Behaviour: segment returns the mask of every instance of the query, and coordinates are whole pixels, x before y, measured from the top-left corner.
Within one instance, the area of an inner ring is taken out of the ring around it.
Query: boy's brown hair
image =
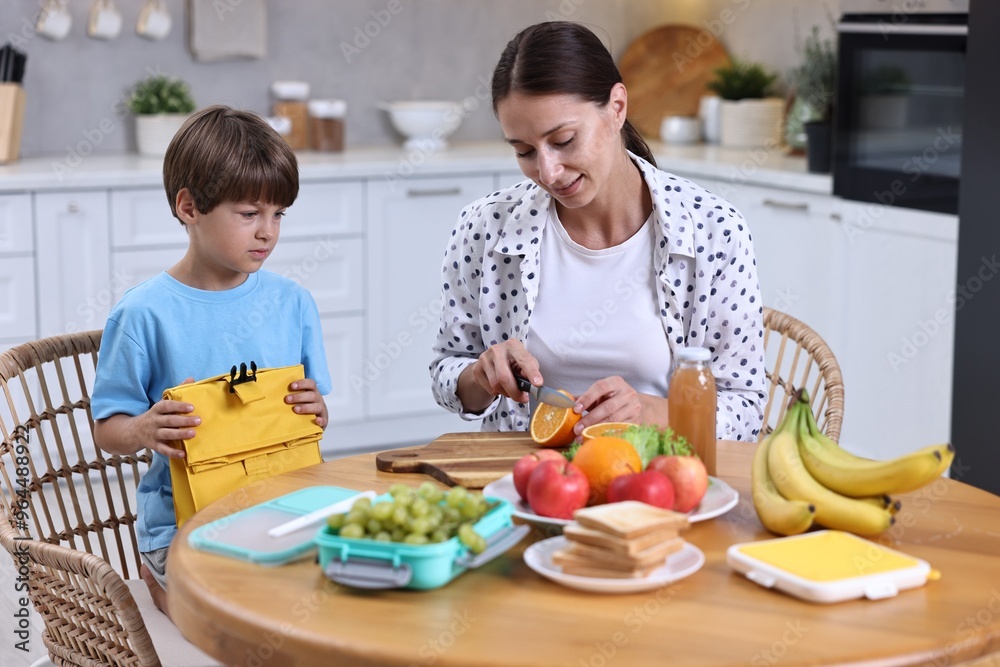
[[[163,176],[166,193],[172,213],[177,217],[175,206],[178,191],[188,188],[199,212],[207,213],[223,202],[261,202],[287,207],[296,199],[299,187],[297,161],[294,153],[285,141],[259,115],[221,105],[214,105],[200,111],[187,120],[171,141],[164,157]]]

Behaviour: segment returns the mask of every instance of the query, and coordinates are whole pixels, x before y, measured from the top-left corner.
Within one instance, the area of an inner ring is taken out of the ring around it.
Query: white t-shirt
[[[621,375],[637,392],[666,397],[670,365],[670,349],[659,312],[653,254],[656,232],[651,215],[639,231],[620,245],[600,250],[591,250],[573,241],[558,219],[555,205],[551,206],[542,234],[539,265],[539,286],[526,343],[527,350],[538,360],[546,386],[565,389],[577,397],[596,381],[614,375]]]

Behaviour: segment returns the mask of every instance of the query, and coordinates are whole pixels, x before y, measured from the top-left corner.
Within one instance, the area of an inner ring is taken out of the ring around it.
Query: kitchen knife
[[[514,377],[520,390],[530,393],[528,394],[537,401],[565,409],[572,409],[575,405],[575,400],[553,389],[543,386],[537,387],[532,385],[527,379],[515,374]]]

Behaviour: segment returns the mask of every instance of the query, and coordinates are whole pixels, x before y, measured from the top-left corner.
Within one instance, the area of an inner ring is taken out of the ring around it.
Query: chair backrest
[[[763,314],[764,341],[766,374],[770,384],[768,401],[764,414],[764,424],[760,433],[760,439],[772,432],[785,416],[790,399],[800,387],[807,389],[812,410],[820,429],[833,440],[839,440],[844,410],[844,395],[842,375],[834,354],[824,340],[808,326],[790,315],[765,307]]]
[[[90,394],[97,363],[101,330],[51,337],[8,349],[0,358],[0,541],[19,567],[28,569],[29,597],[45,623],[44,642],[56,664],[159,666],[160,662],[135,602],[122,578],[137,578],[140,565],[135,527],[135,489],[152,458],[147,449],[137,456],[107,456],[94,446]]]

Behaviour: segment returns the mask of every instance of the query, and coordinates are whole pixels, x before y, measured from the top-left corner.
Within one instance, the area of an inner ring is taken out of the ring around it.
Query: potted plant
[[[779,145],[781,141],[783,102],[780,98],[767,96],[777,76],[761,64],[733,60],[730,65],[715,70],[715,78],[706,86],[722,98],[720,105],[720,144],[729,147],[755,147]]]
[[[161,75],[153,75],[139,82],[135,87],[127,103],[128,108],[135,115],[137,144],[140,155],[163,156],[171,140],[179,128],[196,108],[187,84],[177,78]]]
[[[799,110],[806,136],[809,172],[829,173],[831,164],[832,111],[835,94],[837,56],[833,40],[820,38],[818,27],[814,26],[810,35],[806,37],[803,46],[803,62],[791,72],[789,77],[796,89],[796,100],[801,102]]]

